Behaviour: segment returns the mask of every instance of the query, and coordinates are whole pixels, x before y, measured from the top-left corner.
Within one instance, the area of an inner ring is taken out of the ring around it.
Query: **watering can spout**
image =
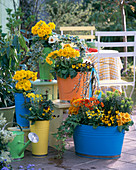
[[[28,134],[28,137],[29,139],[27,143],[26,142],[24,146],[18,154],[18,156],[22,156],[21,155],[25,150],[27,147],[31,142],[36,143],[39,141],[39,137],[34,133],[32,133],[32,132]]]
[[[27,147],[31,142],[30,139],[27,143],[26,142],[24,146],[18,154],[18,156],[22,156],[21,155],[25,150]]]

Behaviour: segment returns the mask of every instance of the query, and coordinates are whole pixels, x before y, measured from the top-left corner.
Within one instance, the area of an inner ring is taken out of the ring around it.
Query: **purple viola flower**
[[[19,166],[19,169],[23,170],[23,166]]]
[[[4,167],[0,170],[9,170],[9,168],[5,167]]]
[[[35,167],[35,164],[31,164],[31,166]]]

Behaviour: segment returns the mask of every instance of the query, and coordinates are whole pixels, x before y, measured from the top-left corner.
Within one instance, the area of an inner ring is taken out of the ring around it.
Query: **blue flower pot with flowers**
[[[31,89],[31,82],[29,81],[35,81],[37,78],[37,72],[33,72],[29,70],[25,71],[26,70],[18,70],[20,71],[16,71],[15,75],[13,77],[13,81],[14,79],[16,83],[15,86],[15,108],[16,116],[16,120],[19,125],[24,128],[28,128],[29,126],[29,121],[21,116],[28,115],[29,115],[30,112],[28,108],[25,108],[25,102],[29,102],[29,98],[26,97],[25,98],[23,93],[26,93],[30,91]]]
[[[74,131],[74,136],[73,134],[75,148],[75,152],[78,156],[91,158],[102,159],[116,159],[120,157],[124,138],[124,130],[121,132],[118,131],[117,126],[115,127],[109,127],[99,126],[95,129],[94,130],[93,126],[85,125],[80,125],[82,126],[77,126],[75,130]]]

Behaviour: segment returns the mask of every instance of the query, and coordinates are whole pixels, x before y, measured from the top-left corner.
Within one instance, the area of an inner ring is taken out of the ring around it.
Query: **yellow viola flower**
[[[111,114],[111,110],[110,111],[109,109],[108,114]]]
[[[51,117],[54,119],[57,117],[54,115]]]
[[[91,68],[89,67],[91,66],[87,66],[87,69]]]
[[[36,94],[35,97],[38,98],[41,96],[38,94]]]
[[[73,65],[72,64],[72,68],[75,68],[77,66]]]
[[[85,67],[86,66],[85,62],[83,65],[82,63],[82,67]]]
[[[78,66],[81,67],[81,63],[78,63]]]

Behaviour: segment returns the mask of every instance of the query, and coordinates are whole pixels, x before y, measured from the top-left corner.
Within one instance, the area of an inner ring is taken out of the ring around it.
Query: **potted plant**
[[[116,90],[115,92],[107,92],[107,94],[102,94],[100,101],[96,97],[92,97],[89,99],[82,99],[80,98],[71,100],[71,106],[69,109],[69,114],[67,118],[63,121],[56,134],[54,134],[58,140],[64,141],[66,140],[66,136],[74,138],[75,150],[76,154],[83,157],[109,159],[115,159],[120,157],[123,143],[124,135],[125,131],[129,131],[129,126],[134,125],[131,117],[132,107],[133,102],[132,102],[131,98],[125,98],[124,93],[120,93]],[[65,149],[65,141],[63,144],[58,147],[60,152],[58,156],[61,157]]]
[[[57,48],[58,44],[55,34],[53,31],[55,29],[55,25],[53,22],[49,22],[48,24],[44,21],[41,20],[35,24],[32,28],[31,31],[34,36],[32,41],[32,45],[29,53],[30,57],[28,60],[27,64],[31,67],[31,71],[33,69],[34,72],[35,68],[36,70],[38,65],[40,80],[48,80],[48,81],[53,79],[53,77],[50,71],[52,67],[52,65],[49,65],[45,60],[46,56],[53,50]]]
[[[0,113],[3,113],[4,115],[4,117],[6,117],[7,122],[13,122],[14,115],[15,109],[14,95],[12,89],[14,88],[11,85],[11,81],[9,80],[5,80],[1,75],[0,77]]]
[[[15,104],[16,120],[19,125],[24,128],[28,128],[29,126],[29,121],[24,118],[23,118],[19,115],[22,115],[29,114],[29,110],[24,107],[23,105],[25,101],[29,101],[29,99],[24,97],[24,92],[26,93],[30,92],[32,88],[31,81],[35,81],[37,78],[37,72],[33,72],[29,70],[18,70],[20,71],[16,71],[13,77],[13,80],[15,84],[15,90],[14,88],[15,96]]]
[[[14,72],[17,68],[19,64],[19,60],[20,58],[18,57],[20,53],[20,47],[22,47],[22,43],[19,42],[22,41],[23,37],[22,38],[14,34],[7,34],[2,32],[2,26],[0,26],[0,113],[2,113],[3,112],[8,122],[12,122],[13,120],[15,110],[15,106],[14,97],[12,90],[13,89],[12,84],[12,76]]]
[[[8,164],[11,162],[10,151],[9,153],[8,143],[12,141],[13,141],[13,140],[15,136],[16,135],[11,132],[6,130],[4,130],[0,128],[0,169],[2,169],[3,167],[3,169],[7,167],[7,169],[12,169],[12,167]],[[0,116],[0,127],[3,127],[6,122],[7,122],[5,116],[4,118],[2,113]]]
[[[47,100],[47,93],[46,95],[42,95],[34,93],[29,93],[25,95],[30,99],[30,102],[26,102],[25,105],[25,107],[29,109],[30,113],[29,115],[25,115],[24,117],[29,121],[30,121],[30,131],[33,132],[37,134],[39,138],[39,142],[35,144],[33,142],[32,147],[32,152],[33,156],[38,156],[38,157],[42,156],[42,157],[47,155],[48,153],[48,144],[49,126],[49,121],[55,117],[52,113],[53,113],[53,104],[51,100]]]
[[[54,63],[53,70],[52,68],[51,72],[54,76],[56,73],[57,77],[58,84],[59,90],[59,96],[60,100],[70,100],[74,97],[81,97],[82,88],[89,79],[89,74],[88,74],[92,69],[92,64],[89,62],[83,62],[83,57],[77,49],[72,48],[70,44],[65,44],[63,47],[63,49],[57,50],[50,53],[48,55],[46,58],[46,62],[50,64],[52,64],[54,60]],[[86,74],[86,78],[85,76]]]

